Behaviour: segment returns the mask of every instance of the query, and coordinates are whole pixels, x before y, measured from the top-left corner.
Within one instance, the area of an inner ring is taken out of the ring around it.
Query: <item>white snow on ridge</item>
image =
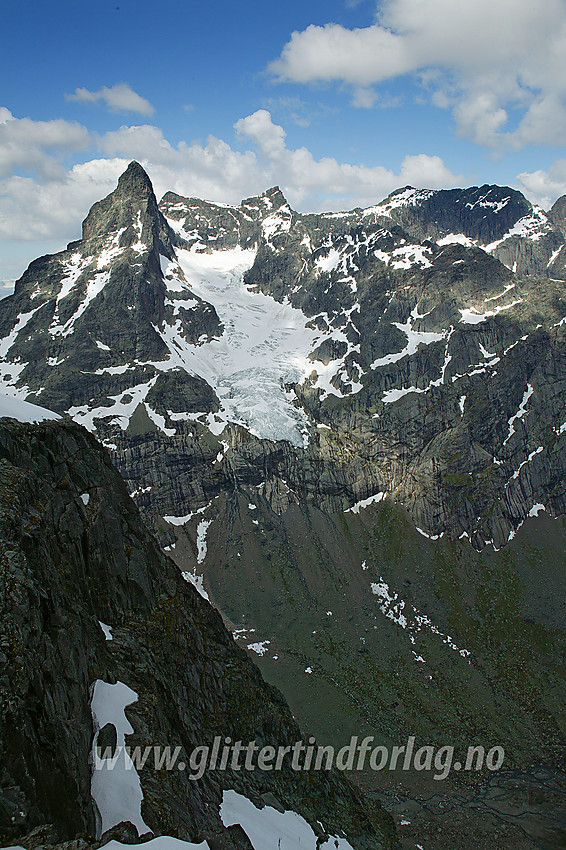
[[[121,821],[130,821],[136,828],[140,835],[150,831],[141,814],[141,805],[143,794],[138,774],[125,748],[126,736],[134,731],[125,714],[125,708],[138,700],[138,694],[123,683],[110,684],[97,679],[92,690],[91,708],[95,733],[92,748],[92,759],[93,769],[91,781],[91,794],[99,814],[97,825],[97,838]],[[117,733],[117,744],[116,755],[108,759],[103,758],[104,751],[99,758],[97,747],[99,730],[109,723],[113,724]]]
[[[18,398],[15,398],[0,394],[0,418],[7,417],[19,420],[20,422],[35,423],[46,420],[52,420],[61,418],[58,414],[36,405],[24,401]]]
[[[407,344],[402,351],[387,355],[381,358],[376,359],[370,366],[372,370],[384,365],[394,363],[406,356],[412,356],[421,344],[428,345],[434,342],[442,340],[448,335],[449,331],[445,330],[441,332],[426,332],[413,330],[413,325],[414,321],[425,317],[418,313],[417,306],[412,311],[410,316],[405,323],[394,322],[393,324],[407,336]]]
[[[545,212],[540,207],[533,205],[532,212],[517,221],[502,238],[484,246],[483,250],[489,253],[493,252],[497,247],[510,238],[515,236],[528,239],[531,241],[539,241],[550,229],[548,218]]]
[[[290,811],[280,812],[268,805],[259,810],[250,800],[232,790],[225,790],[220,810],[221,820],[226,827],[236,824],[241,825],[255,850],[308,850],[354,850],[345,838],[331,836],[324,844],[318,845],[316,835],[306,820],[296,812]]]
[[[210,850],[209,844],[205,841],[197,844],[179,839],[169,836],[159,836],[146,842],[138,844],[123,844],[116,840],[112,840],[104,845],[105,850]]]
[[[476,242],[464,234],[460,234],[450,233],[441,238],[436,241],[437,245],[442,247],[449,244],[460,244],[466,247],[475,247]]]
[[[530,398],[533,394],[534,390],[530,383],[527,382],[527,387],[524,393],[523,398],[516,413],[511,416],[508,422],[509,431],[507,436],[502,445],[506,445],[515,432],[515,422],[523,418],[527,412],[526,410],[526,406]]]
[[[383,500],[387,496],[386,492],[379,492],[365,499],[359,501],[349,508],[344,511],[345,513],[350,512],[355,514],[359,514],[360,509],[367,507],[372,504],[377,503]]]
[[[470,202],[466,203],[466,208],[473,209],[477,206],[484,208],[492,209],[496,212],[498,212],[505,207],[511,198],[509,196],[499,201],[489,201],[485,199],[489,197],[491,192],[489,191],[473,203]]]
[[[409,187],[402,191],[398,192],[393,196],[379,204],[366,208],[362,213],[364,217],[371,214],[388,215],[391,210],[407,206],[415,206],[420,202],[425,200],[429,197],[434,194],[434,190],[418,189]]]

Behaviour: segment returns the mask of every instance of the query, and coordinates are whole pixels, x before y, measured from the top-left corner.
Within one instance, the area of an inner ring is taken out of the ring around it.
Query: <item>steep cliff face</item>
[[[5,390],[69,414],[106,440],[141,507],[160,525],[162,516],[185,516],[231,486],[232,470],[223,446],[229,444],[247,484],[264,473],[249,457],[269,455],[283,460],[264,469],[301,498],[337,511],[381,491],[410,511],[416,524],[430,535],[469,536],[476,547],[505,545],[536,504],[555,516],[564,512],[564,408],[562,350],[566,309],[560,267],[564,237],[557,225],[515,191],[496,187],[438,192],[402,189],[375,207],[350,213],[306,216],[293,212],[277,188],[230,208],[167,193],[159,209],[146,173],[133,162],[112,195],[95,205],[84,223],[84,238],[63,253],[34,262],[0,310],[2,377]],[[464,498],[455,495],[449,476],[468,476]],[[525,258],[525,269],[513,258],[518,251]]]
[[[277,745],[292,744],[302,736],[280,694],[266,683],[225,629],[219,616],[182,577],[171,561],[157,549],[115,469],[92,437],[73,423],[54,422],[26,425],[3,419],[0,428],[0,529],[2,560],[0,708],[1,712],[0,839],[12,844],[38,825],[52,824],[51,842],[84,833],[94,838],[98,816],[91,796],[93,730],[91,711],[98,699],[98,717],[112,712],[111,687],[131,689],[127,718],[134,732],[126,741],[133,746],[179,746],[185,762],[195,747],[212,743],[215,737]],[[334,774],[300,774],[287,765],[279,772],[211,771],[195,782],[182,770],[157,770],[152,757],[139,772],[143,797],[140,816],[149,831],[195,841],[209,840],[211,847],[250,848],[241,830],[224,828],[219,812],[223,791],[232,788],[262,806],[267,799],[303,815],[322,836],[320,821],[330,833],[346,833],[352,848],[394,847],[395,841],[389,818],[374,806],[371,812],[347,783]],[[100,746],[116,746],[116,721],[99,732]],[[112,805],[128,819],[127,800],[117,796]],[[111,781],[113,774],[101,772],[96,780]]]

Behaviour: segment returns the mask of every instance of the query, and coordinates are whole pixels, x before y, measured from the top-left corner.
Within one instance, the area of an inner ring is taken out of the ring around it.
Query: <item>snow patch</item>
[[[356,503],[351,507],[345,510],[344,512],[351,512],[355,514],[359,514],[360,510],[367,507],[372,504],[377,503],[383,500],[386,496],[386,492],[379,492],[365,499],[361,500]]]
[[[203,598],[210,602],[209,597],[204,587],[204,576],[197,574],[196,570],[192,573],[187,571],[183,571],[182,574],[183,579],[194,586],[197,591],[201,596]]]
[[[478,324],[485,321],[489,318],[498,315],[498,313],[511,308],[522,302],[522,299],[517,299],[509,304],[496,307],[494,311],[486,311],[482,314],[474,307],[462,309],[460,310],[461,316],[460,323],[469,324]]]
[[[20,314],[15,325],[9,334],[0,341],[0,358],[5,358],[20,332],[25,328],[33,316],[43,305],[40,306],[26,313]]]
[[[370,588],[373,595],[377,596],[379,600],[378,605],[383,614],[402,628],[408,631],[410,642],[414,644],[416,634],[425,628],[441,638],[442,642],[465,659],[470,656],[470,652],[457,646],[450,636],[443,634],[431,621],[427,615],[420,614],[414,606],[408,606],[399,596],[398,592],[392,592],[387,582],[381,576],[378,582],[371,583]],[[412,650],[416,661],[425,661]]]
[[[248,649],[253,651],[260,656],[262,656],[268,652],[268,647],[271,641],[267,640],[263,640],[265,641],[251,643],[247,645]]]
[[[259,810],[250,800],[232,790],[224,790],[220,812],[221,818],[225,828],[238,823],[243,829],[255,850],[328,850],[354,850],[345,838],[333,836],[320,845],[312,828],[302,816],[292,811],[280,812],[268,805]]]
[[[476,243],[464,234],[457,234],[451,233],[437,240],[436,244],[442,247],[451,244],[460,244],[466,247],[474,247]],[[457,263],[465,262],[462,260],[457,261]]]
[[[98,621],[101,628],[104,634],[106,641],[110,641],[113,640],[112,629],[113,628],[109,626],[101,621]]]
[[[532,386],[527,381],[527,386],[517,412],[511,416],[508,422],[509,429],[508,434],[502,445],[506,445],[515,433],[515,423],[526,415],[526,406],[534,391]]]
[[[146,842],[138,844],[126,844],[113,840],[104,845],[105,850],[210,850],[209,844],[205,841],[197,844],[179,839],[169,836],[160,836]]]
[[[445,338],[449,332],[445,330],[441,332],[431,332],[417,331],[413,329],[413,322],[422,318],[415,306],[410,316],[405,323],[394,322],[393,324],[407,336],[407,344],[403,350],[377,359],[371,364],[370,368],[375,369],[381,366],[397,362],[404,357],[413,355],[421,344],[426,345],[439,341]]]
[[[198,523],[197,530],[197,536],[196,540],[197,548],[197,563],[200,564],[206,559],[207,549],[206,537],[208,529],[213,520],[207,520],[203,519]]]
[[[426,532],[422,529],[419,527],[415,526],[416,530],[423,536],[428,539],[433,540],[438,540],[442,538],[444,536],[444,532],[440,532],[442,533],[436,535],[430,534]]]
[[[138,694],[123,683],[110,684],[96,679],[92,690],[91,709],[95,734],[92,747],[92,757],[93,771],[91,781],[91,795],[98,811],[97,826],[97,839],[109,829],[122,821],[129,821],[135,826],[140,835],[151,831],[141,816],[141,805],[143,794],[138,774],[125,748],[126,736],[133,733],[133,729],[126,717],[125,708],[138,700]],[[108,759],[99,758],[97,751],[99,731],[108,723],[113,724],[117,733],[117,757]]]
[[[62,418],[58,414],[31,403],[26,402],[20,399],[0,394],[0,418],[5,417],[12,418],[25,423],[37,423],[46,420],[53,420]]]

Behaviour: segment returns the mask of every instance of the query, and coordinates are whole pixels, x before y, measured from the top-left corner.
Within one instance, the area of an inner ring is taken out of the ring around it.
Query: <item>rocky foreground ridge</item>
[[[267,684],[224,627],[221,618],[180,575],[173,563],[157,548],[105,451],[81,428],[69,422],[45,422],[34,425],[3,419],[0,425],[0,530],[2,575],[0,605],[0,842],[30,847],[80,839],[76,847],[86,847],[105,824],[93,803],[93,707],[96,687],[127,686],[137,697],[126,710],[133,732],[127,739],[130,746],[180,746],[183,758],[218,735],[248,742],[290,744],[303,738],[280,693]],[[224,827],[219,814],[224,789],[236,790],[260,807],[269,805],[300,812],[311,824],[322,843],[329,838],[325,831],[348,838],[345,848],[387,848],[397,846],[390,818],[375,805],[364,804],[349,784],[334,773],[298,773],[286,764],[280,772],[211,771],[195,782],[181,771],[156,770],[151,758],[139,774],[143,795],[141,814],[148,831],[197,842],[207,841],[210,848],[248,850],[252,846],[240,826]],[[101,748],[116,746],[115,724],[106,724],[95,739]],[[138,838],[131,825],[112,834],[129,842]],[[112,801],[115,808],[127,812],[126,792]]]

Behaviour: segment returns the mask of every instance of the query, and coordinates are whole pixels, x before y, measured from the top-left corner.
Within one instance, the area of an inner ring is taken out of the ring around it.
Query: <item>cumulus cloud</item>
[[[273,121],[270,111],[261,109],[235,122],[234,128],[237,135],[251,146],[243,152],[234,150],[228,143],[213,136],[209,137],[206,144],[181,142],[175,147],[166,139],[160,129],[152,125],[130,126],[106,134],[100,140],[100,149],[108,155],[125,159],[135,158],[147,167],[158,194],[170,189],[183,194],[236,203],[243,198],[277,184],[296,208],[302,210],[341,209],[375,203],[395,188],[410,182],[414,185],[434,187],[459,185],[464,181],[463,175],[454,175],[439,157],[422,154],[405,157],[397,173],[381,166],[369,167],[338,162],[335,158],[325,157],[317,160],[306,147],[294,149],[287,147],[285,130]]]
[[[98,159],[75,165],[68,171],[63,170],[59,178],[42,181],[27,176],[13,175],[0,181],[0,238],[7,240],[55,240],[59,243],[80,237],[80,223],[93,203],[114,189],[119,176],[128,164],[127,160]]]
[[[400,186],[410,184],[419,187],[455,186],[464,181],[464,176],[453,174],[445,165],[440,157],[421,154],[405,157],[397,173],[382,166],[370,167],[339,162],[333,157],[324,157],[317,160],[307,148],[289,149],[285,142],[285,132],[281,126],[274,124],[268,110],[258,110],[251,115],[239,120],[235,126],[236,132],[252,141],[258,152],[269,183],[278,183],[296,208],[315,210],[345,208],[369,205],[378,201]]]
[[[90,135],[86,128],[77,123],[59,119],[47,121],[35,121],[29,118],[17,119],[3,106],[0,110],[0,177],[9,174],[15,169],[34,170],[41,178],[59,177],[64,173],[59,161],[60,153],[84,149],[89,146]]]
[[[322,26],[311,25],[301,32],[294,32],[279,57],[268,67],[278,80],[308,83],[324,81],[350,84],[353,88],[353,105],[367,106],[368,100],[359,94],[371,86],[409,73],[428,90],[433,103],[439,106],[452,106],[459,133],[483,145],[518,147],[533,143],[555,144],[557,139],[563,140],[566,121],[566,78],[562,71],[566,45],[566,4],[559,0],[481,0],[384,0],[376,24],[363,28],[349,29],[333,23]],[[515,126],[509,120],[510,110],[518,110],[521,117]]]
[[[90,103],[103,102],[111,111],[122,112],[133,112],[148,116],[156,111],[150,102],[138,94],[126,83],[119,83],[109,87],[104,86],[95,92],[83,87],[76,89],[74,93],[65,95],[66,100]]]
[[[352,105],[359,108],[372,108],[375,104],[377,100],[377,93],[372,88],[362,87],[356,87],[353,92],[352,101]]]
[[[566,194],[566,158],[558,158],[551,166],[548,171],[538,170],[531,172],[523,172],[519,174],[517,188],[524,193],[533,201],[545,209],[549,209],[555,200],[559,197]]]

